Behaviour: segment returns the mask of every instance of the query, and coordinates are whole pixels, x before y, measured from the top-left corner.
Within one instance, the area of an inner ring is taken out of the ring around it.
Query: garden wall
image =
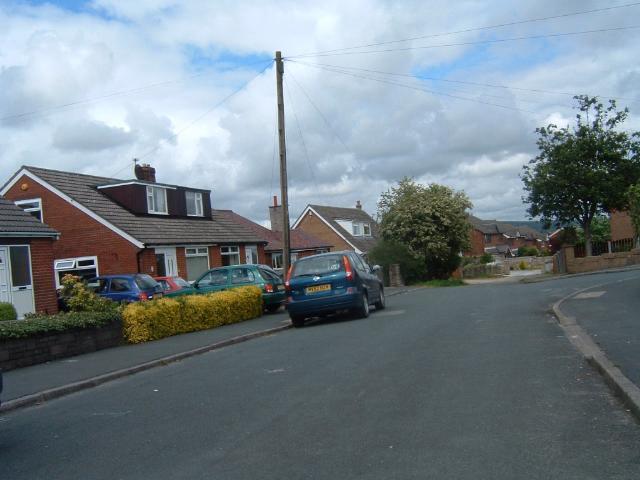
[[[582,273],[636,265],[640,265],[640,249],[635,249],[628,252],[609,253],[598,256],[594,256],[581,258],[576,258],[573,246],[563,248],[566,264],[567,273]]]

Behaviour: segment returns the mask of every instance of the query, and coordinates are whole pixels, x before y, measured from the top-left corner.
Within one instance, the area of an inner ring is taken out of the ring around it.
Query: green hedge
[[[44,316],[36,316],[28,318],[24,320],[15,320],[0,322],[0,341],[11,339],[25,338],[37,335],[50,333],[63,332],[70,329],[102,327],[116,321],[120,320],[121,316],[117,310],[110,312],[82,312],[62,313],[54,315]]]
[[[0,321],[17,320],[17,313],[14,307],[11,303],[4,302],[0,302]]]
[[[263,308],[261,290],[253,285],[205,295],[191,295],[172,298],[163,298],[146,302],[138,302],[127,305],[123,312],[123,335],[129,343],[139,343],[188,332],[209,329],[258,317],[262,314]]]

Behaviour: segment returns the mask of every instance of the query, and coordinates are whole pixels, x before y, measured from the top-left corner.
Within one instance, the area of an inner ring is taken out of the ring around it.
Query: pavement
[[[266,314],[259,318],[214,329],[174,336],[151,342],[133,345],[125,345],[4,372],[4,387],[0,412],[13,410],[38,404],[146,370],[169,364],[196,355],[291,328],[290,320],[283,308],[276,313]],[[390,287],[385,290],[388,297],[412,291],[411,287],[394,288]]]
[[[640,431],[637,422],[569,341],[551,313],[552,303],[605,282],[638,278],[638,271],[526,284],[482,285],[460,288],[421,288],[388,298],[387,310],[375,311],[366,319],[337,318],[264,336],[131,375],[38,405],[0,414],[0,462],[3,478],[21,479],[207,479],[396,479],[588,480],[640,478]]]

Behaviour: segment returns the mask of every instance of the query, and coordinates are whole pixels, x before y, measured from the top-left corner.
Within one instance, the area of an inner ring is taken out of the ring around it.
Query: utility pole
[[[290,234],[288,204],[288,189],[287,176],[286,153],[285,130],[285,118],[283,88],[283,79],[284,69],[281,52],[276,50],[275,54],[278,118],[279,149],[280,165],[280,178],[282,209],[283,220],[282,224],[283,262],[283,271],[286,276],[290,265]]]

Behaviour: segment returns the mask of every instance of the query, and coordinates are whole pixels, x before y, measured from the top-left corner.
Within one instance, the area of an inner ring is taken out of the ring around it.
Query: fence
[[[630,252],[634,247],[634,238],[626,238],[615,241],[601,242],[592,242],[592,256],[599,256],[606,253]],[[586,248],[584,243],[579,243],[574,248],[574,254],[575,258],[582,258],[586,257]]]
[[[561,253],[556,254],[555,259],[554,271],[558,273],[578,273],[603,270],[610,268],[618,268],[636,265],[640,265],[640,249],[634,249],[624,252],[605,253],[601,255],[578,258],[574,256],[575,247],[569,246],[563,248]]]

